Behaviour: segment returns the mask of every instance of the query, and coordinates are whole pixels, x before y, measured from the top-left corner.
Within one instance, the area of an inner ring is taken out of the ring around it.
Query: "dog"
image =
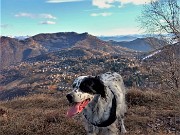
[[[118,73],[114,72],[115,73],[108,72],[97,76],[81,76],[75,79],[73,83],[73,91],[66,95],[67,99],[72,105],[68,111],[67,110],[67,115],[68,117],[72,117],[78,114],[82,114],[82,116],[84,120],[85,129],[87,133],[87,135],[118,135],[119,133],[118,126],[116,125],[120,125],[121,132],[122,134],[127,132],[124,125],[124,116],[126,112],[126,106],[125,97],[126,91],[122,77]]]

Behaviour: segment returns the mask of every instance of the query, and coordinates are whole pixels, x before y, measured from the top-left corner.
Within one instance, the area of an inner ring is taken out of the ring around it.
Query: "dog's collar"
[[[110,109],[110,114],[108,119],[100,123],[93,123],[91,122],[92,125],[99,127],[106,127],[110,125],[115,122],[116,118],[117,120],[116,112],[117,104],[115,95],[113,91],[111,91],[113,95],[112,104],[111,111]]]

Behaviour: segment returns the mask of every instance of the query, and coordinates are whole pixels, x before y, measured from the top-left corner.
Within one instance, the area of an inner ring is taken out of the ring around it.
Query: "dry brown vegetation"
[[[8,101],[0,102],[0,135],[86,135],[85,131],[80,119],[78,118],[70,119],[66,117],[66,111],[68,107],[68,103],[65,97],[66,92],[52,95],[48,94],[39,94],[33,95],[26,97],[21,97]],[[128,91],[127,95],[128,111],[126,115],[125,122],[128,131],[127,135],[143,134],[152,135],[171,135],[180,134],[180,99],[179,101],[180,94],[176,93],[166,93],[151,91],[143,91],[132,89]]]
[[[126,125],[130,134],[132,135],[137,134],[141,134],[156,135],[154,134],[162,135],[171,134],[176,135],[180,134],[180,101],[179,96],[180,98],[180,93],[165,92],[151,91],[142,91],[133,89],[128,92],[127,97],[128,109],[126,121]]]

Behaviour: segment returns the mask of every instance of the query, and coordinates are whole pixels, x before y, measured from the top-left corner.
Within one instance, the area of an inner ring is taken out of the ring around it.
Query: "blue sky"
[[[87,32],[93,35],[99,36],[102,35],[110,36],[111,35],[121,35],[136,34],[140,33],[137,22],[135,21],[137,17],[141,12],[143,4],[147,3],[151,0],[1,0],[1,35],[6,36],[23,36],[27,35],[32,36],[41,33],[69,32],[73,32],[72,31],[80,33]]]

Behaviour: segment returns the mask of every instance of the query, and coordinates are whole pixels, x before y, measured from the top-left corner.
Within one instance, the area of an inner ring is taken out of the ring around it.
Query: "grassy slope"
[[[65,98],[65,93],[60,93],[55,96],[42,94],[23,97],[17,98],[13,100],[4,102],[0,102],[0,135],[85,135],[85,131],[81,122],[80,118],[69,119],[65,116],[68,104]],[[171,134],[180,134],[180,98],[180,94],[155,92],[151,91],[146,91],[144,92],[134,89],[129,91],[127,95],[128,111],[126,115],[125,122],[126,127],[128,131],[127,135],[143,134],[152,135],[158,134],[162,135]]]

